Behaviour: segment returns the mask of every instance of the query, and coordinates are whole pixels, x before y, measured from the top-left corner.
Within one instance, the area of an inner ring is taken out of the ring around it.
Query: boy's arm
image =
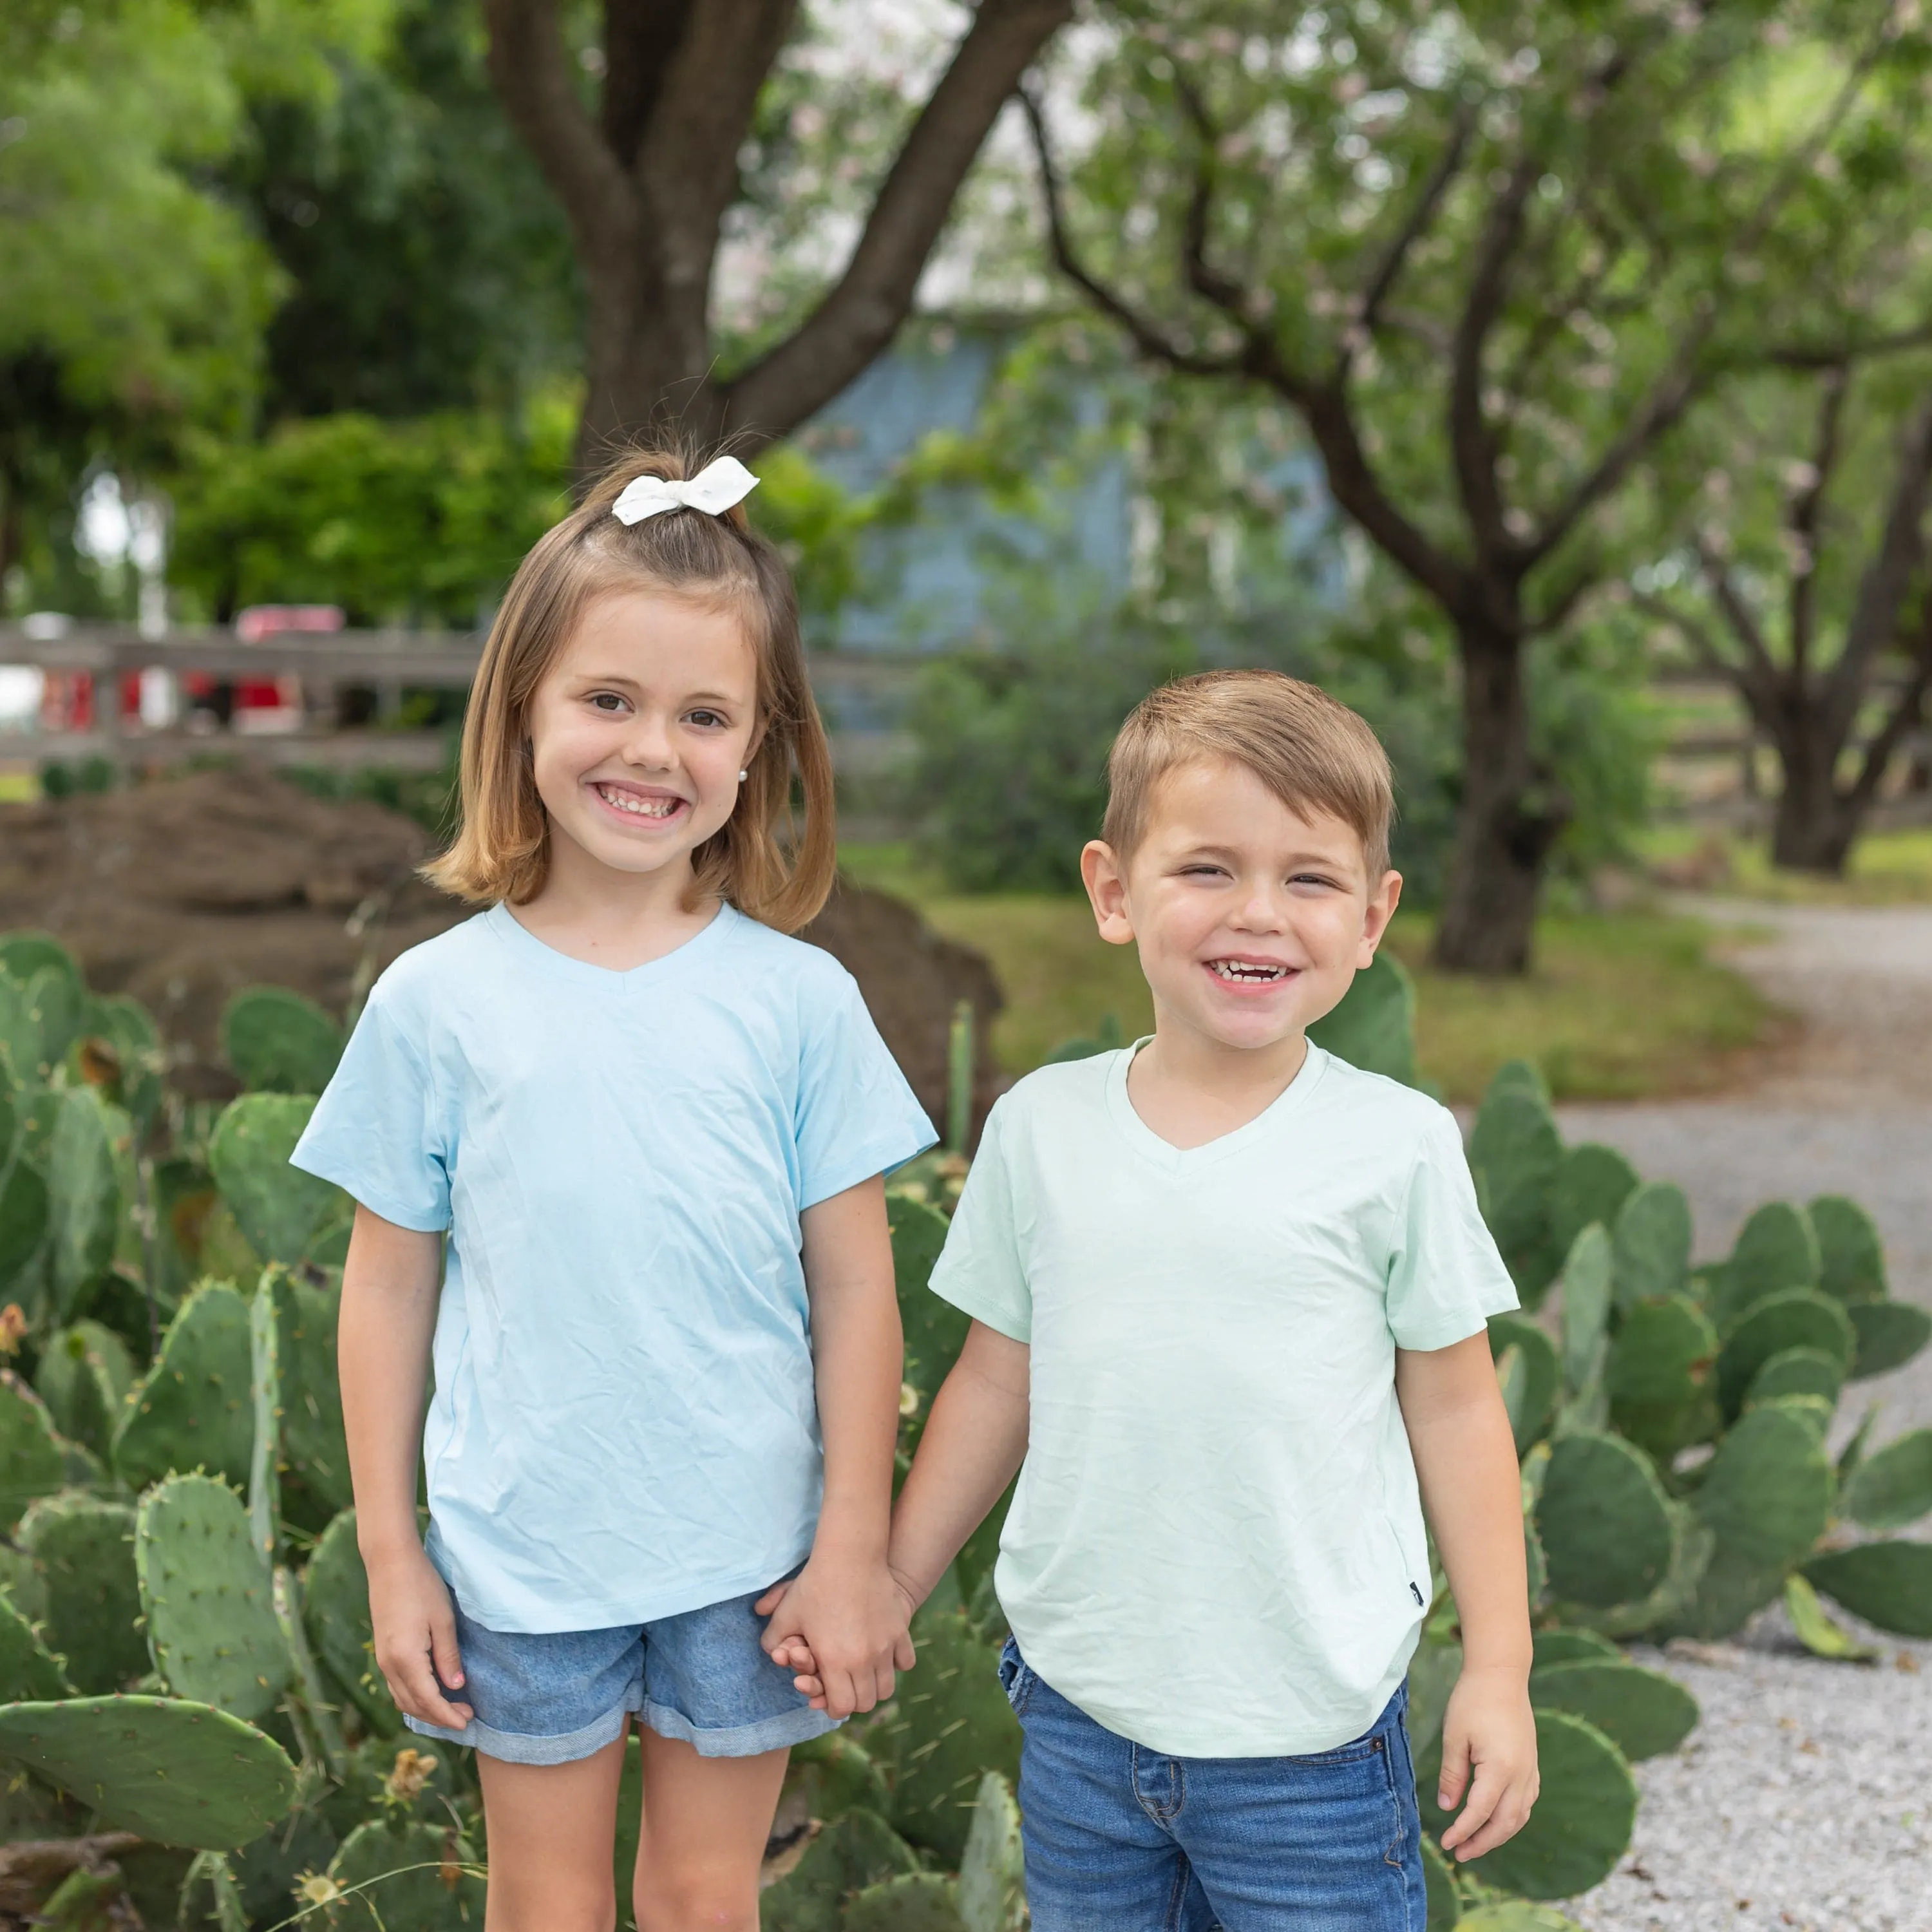
[[[781,1663],[792,1639],[801,1636],[814,1653],[834,1716],[868,1711],[892,1694],[895,1669],[912,1663],[904,1614],[886,1567],[903,1349],[882,1178],[874,1177],[804,1210],[801,1220],[817,1396],[824,1452],[824,1495],[810,1560],[794,1583],[773,1587],[756,1608],[772,1618],[762,1641]]]
[[[472,1720],[471,1708],[447,1700],[437,1682],[455,1688],[464,1682],[449,1593],[422,1547],[416,1514],[417,1474],[421,1451],[423,1400],[440,1293],[441,1237],[396,1226],[358,1204],[346,1262],[338,1318],[338,1370],[360,1550],[368,1571],[376,1660],[400,1708],[436,1726],[460,1731]]]
[[[975,1320],[959,1356],[936,1397],[910,1471],[893,1510],[889,1564],[906,1618],[926,1599],[959,1550],[995,1504],[1023,1461],[1028,1439],[1030,1348]],[[827,1708],[824,1676],[809,1645],[794,1643],[772,1652],[776,1660],[794,1669],[796,1688],[818,1708]]]
[[[1532,1656],[1519,1468],[1511,1428],[1499,1390],[1486,1334],[1479,1334],[1442,1350],[1396,1352],[1396,1386],[1427,1514],[1454,1597],[1462,1634],[1463,1668],[1444,1716],[1438,1802],[1448,1810],[1468,1795],[1468,1804],[1443,1835],[1442,1846],[1467,1861],[1510,1838],[1526,1821],[1538,1790],[1535,1732],[1526,1690]]]

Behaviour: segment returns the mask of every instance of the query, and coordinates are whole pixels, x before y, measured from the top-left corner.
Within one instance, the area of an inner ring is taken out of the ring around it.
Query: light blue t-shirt
[[[1187,1150],[1169,1145],[1141,1120],[1127,1090],[1133,1048],[1036,1070],[994,1106],[930,1286],[941,1297],[1030,1349],[1030,1440],[994,1572],[997,1594],[1029,1666],[1098,1723],[1152,1750],[1192,1757],[1295,1756],[1331,1750],[1367,1732],[1404,1678],[1432,1582],[1416,1474],[1394,1384],[1396,1350],[1436,1351],[1474,1336],[1517,1298],[1480,1214],[1454,1118],[1428,1097],[1310,1046],[1298,1076],[1268,1109],[1234,1132]]]
[[[780,1579],[809,1554],[823,1472],[800,1236],[801,1211],[910,1157],[935,1138],[845,969],[824,950],[771,931],[727,906],[678,950],[624,973],[574,960],[544,944],[500,905],[405,953],[380,979],[292,1160],[394,1224],[450,1235],[434,1342],[435,1390],[424,1436],[433,1554],[471,1618],[499,1631],[556,1633],[644,1622],[741,1595]]]

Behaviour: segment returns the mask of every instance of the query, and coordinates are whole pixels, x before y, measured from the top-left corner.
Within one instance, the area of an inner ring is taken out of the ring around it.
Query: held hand
[[[1464,1862],[1479,1857],[1511,1838],[1527,1820],[1540,1789],[1535,1729],[1522,1672],[1464,1670],[1455,1688],[1444,1714],[1438,1801],[1443,1810],[1453,1810],[1468,1790],[1468,1803],[1442,1837],[1442,1849]]]
[[[776,1586],[754,1607],[770,1618],[762,1642],[775,1663],[800,1673],[795,1682],[816,1707],[838,1718],[871,1710],[892,1695],[896,1670],[910,1668],[914,1654],[908,1630],[911,1606],[883,1563],[850,1563],[815,1556],[794,1580]]]
[[[400,1710],[441,1729],[466,1729],[475,1714],[469,1705],[448,1701],[441,1687],[459,1688],[464,1683],[451,1600],[446,1585],[419,1547],[367,1564],[376,1661]]]

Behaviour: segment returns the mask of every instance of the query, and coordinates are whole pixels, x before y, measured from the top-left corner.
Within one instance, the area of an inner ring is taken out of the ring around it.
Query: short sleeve
[[[1386,1314],[1397,1346],[1419,1352],[1445,1348],[1484,1330],[1488,1316],[1519,1306],[1514,1286],[1483,1218],[1456,1121],[1446,1109],[1437,1109],[1422,1138],[1396,1220],[1388,1276]]]
[[[795,1124],[801,1210],[902,1164],[935,1142],[938,1136],[872,1019],[855,980],[840,968],[836,982],[805,1018]]]
[[[1005,1143],[1006,1102],[997,1102],[988,1118],[943,1248],[929,1280],[931,1292],[1000,1333],[1022,1343],[1030,1343],[1031,1297],[1019,1249],[1011,1172]]]
[[[449,1155],[426,1055],[382,996],[380,985],[361,1015],[340,1061],[290,1158],[292,1166],[337,1184],[372,1212],[400,1226],[423,1232],[441,1232],[450,1226]]]

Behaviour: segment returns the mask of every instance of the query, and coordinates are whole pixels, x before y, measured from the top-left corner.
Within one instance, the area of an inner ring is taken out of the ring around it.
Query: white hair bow
[[[717,516],[739,502],[758,484],[759,479],[735,458],[726,455],[714,460],[689,480],[667,480],[652,476],[640,476],[628,484],[612,505],[612,513],[628,526],[662,512],[688,506]]]

